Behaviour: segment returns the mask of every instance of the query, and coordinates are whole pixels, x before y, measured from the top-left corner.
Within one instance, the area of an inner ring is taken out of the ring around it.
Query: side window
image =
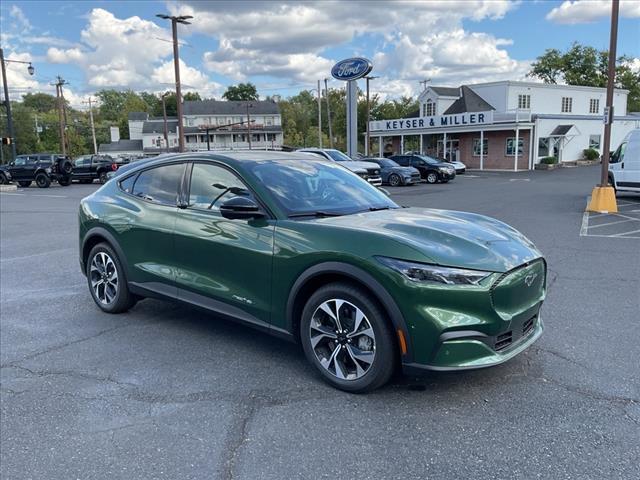
[[[189,207],[218,211],[221,204],[225,201],[235,196],[249,196],[250,192],[236,175],[232,172],[223,167],[213,164],[195,163],[192,170],[189,200]]]
[[[610,158],[610,163],[618,163],[623,161],[624,157],[624,153],[626,149],[626,143],[622,143]]]
[[[37,163],[38,161],[38,157],[33,155],[31,155],[27,157],[27,165],[33,165]]]
[[[184,164],[173,164],[149,169],[140,173],[133,186],[132,193],[137,196],[146,200],[156,203],[175,206],[177,202],[178,191],[184,168]]]
[[[138,176],[134,174],[134,175],[128,177],[120,181],[120,188],[127,193],[132,193],[133,187],[134,184],[137,177]]]
[[[392,160],[396,161],[399,165],[404,166],[408,166],[409,164],[408,160],[407,162],[407,157],[401,156],[396,156],[392,157]]]
[[[23,166],[25,165],[27,161],[27,157],[21,156],[17,156],[14,162],[15,167],[16,166]]]
[[[82,167],[86,165],[87,163],[87,157],[78,157],[74,162],[76,167]]]
[[[426,163],[426,162],[420,159],[415,157],[411,157],[411,165],[415,167],[416,166],[421,165],[425,165]]]

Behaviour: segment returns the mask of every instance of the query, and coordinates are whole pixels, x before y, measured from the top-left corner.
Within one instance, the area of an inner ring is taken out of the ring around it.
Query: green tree
[[[198,92],[188,92],[184,94],[183,95],[183,101],[200,101],[202,100]]]
[[[235,86],[229,86],[221,98],[232,101],[257,101],[259,98],[256,87],[251,83],[241,83]]]
[[[33,110],[36,112],[43,113],[48,112],[57,108],[57,100],[55,96],[44,93],[28,93],[23,96],[22,103],[24,106]]]
[[[539,79],[546,83],[555,84],[561,82],[565,82],[570,85],[575,85],[599,87],[606,87],[608,78],[608,50],[598,50],[593,47],[582,45],[576,42],[564,53],[556,49],[547,49],[543,55],[539,56],[533,64],[528,75]],[[616,68],[615,87],[629,90],[627,110],[632,111],[640,111],[640,72],[634,71],[630,68],[631,58],[624,55],[616,59]]]

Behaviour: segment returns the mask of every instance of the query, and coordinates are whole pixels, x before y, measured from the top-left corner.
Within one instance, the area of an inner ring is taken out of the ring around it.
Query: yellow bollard
[[[597,186],[593,188],[590,202],[587,207],[587,211],[603,213],[617,213],[618,211],[614,187],[609,186],[605,187]]]

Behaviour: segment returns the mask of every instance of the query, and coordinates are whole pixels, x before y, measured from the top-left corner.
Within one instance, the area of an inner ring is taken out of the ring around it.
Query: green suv
[[[295,153],[251,152],[222,154],[204,153],[170,155],[129,165],[96,192],[82,200],[79,213],[80,264],[95,303],[105,312],[122,313],[146,296],[180,301],[242,322],[269,333],[300,343],[309,361],[328,383],[350,392],[368,391],[384,384],[400,364],[404,371],[470,369],[500,364],[526,349],[541,335],[543,326],[539,313],[546,292],[546,264],[539,251],[525,236],[503,223],[477,214],[397,206],[385,193],[338,164]]]

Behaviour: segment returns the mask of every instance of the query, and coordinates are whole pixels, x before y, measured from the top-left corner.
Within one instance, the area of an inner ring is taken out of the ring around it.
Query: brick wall
[[[514,167],[514,156],[506,156],[506,139],[510,137],[515,137],[515,131],[494,131],[484,133],[484,137],[488,142],[488,153],[484,156],[483,165],[485,169],[499,169],[512,170]],[[473,138],[480,138],[479,132],[472,133],[462,133],[453,135],[450,137],[459,139],[460,160],[470,169],[480,169],[480,156],[473,156]],[[527,170],[529,163],[530,133],[527,129],[519,132],[519,138],[523,138],[523,153],[518,156],[518,169]]]

